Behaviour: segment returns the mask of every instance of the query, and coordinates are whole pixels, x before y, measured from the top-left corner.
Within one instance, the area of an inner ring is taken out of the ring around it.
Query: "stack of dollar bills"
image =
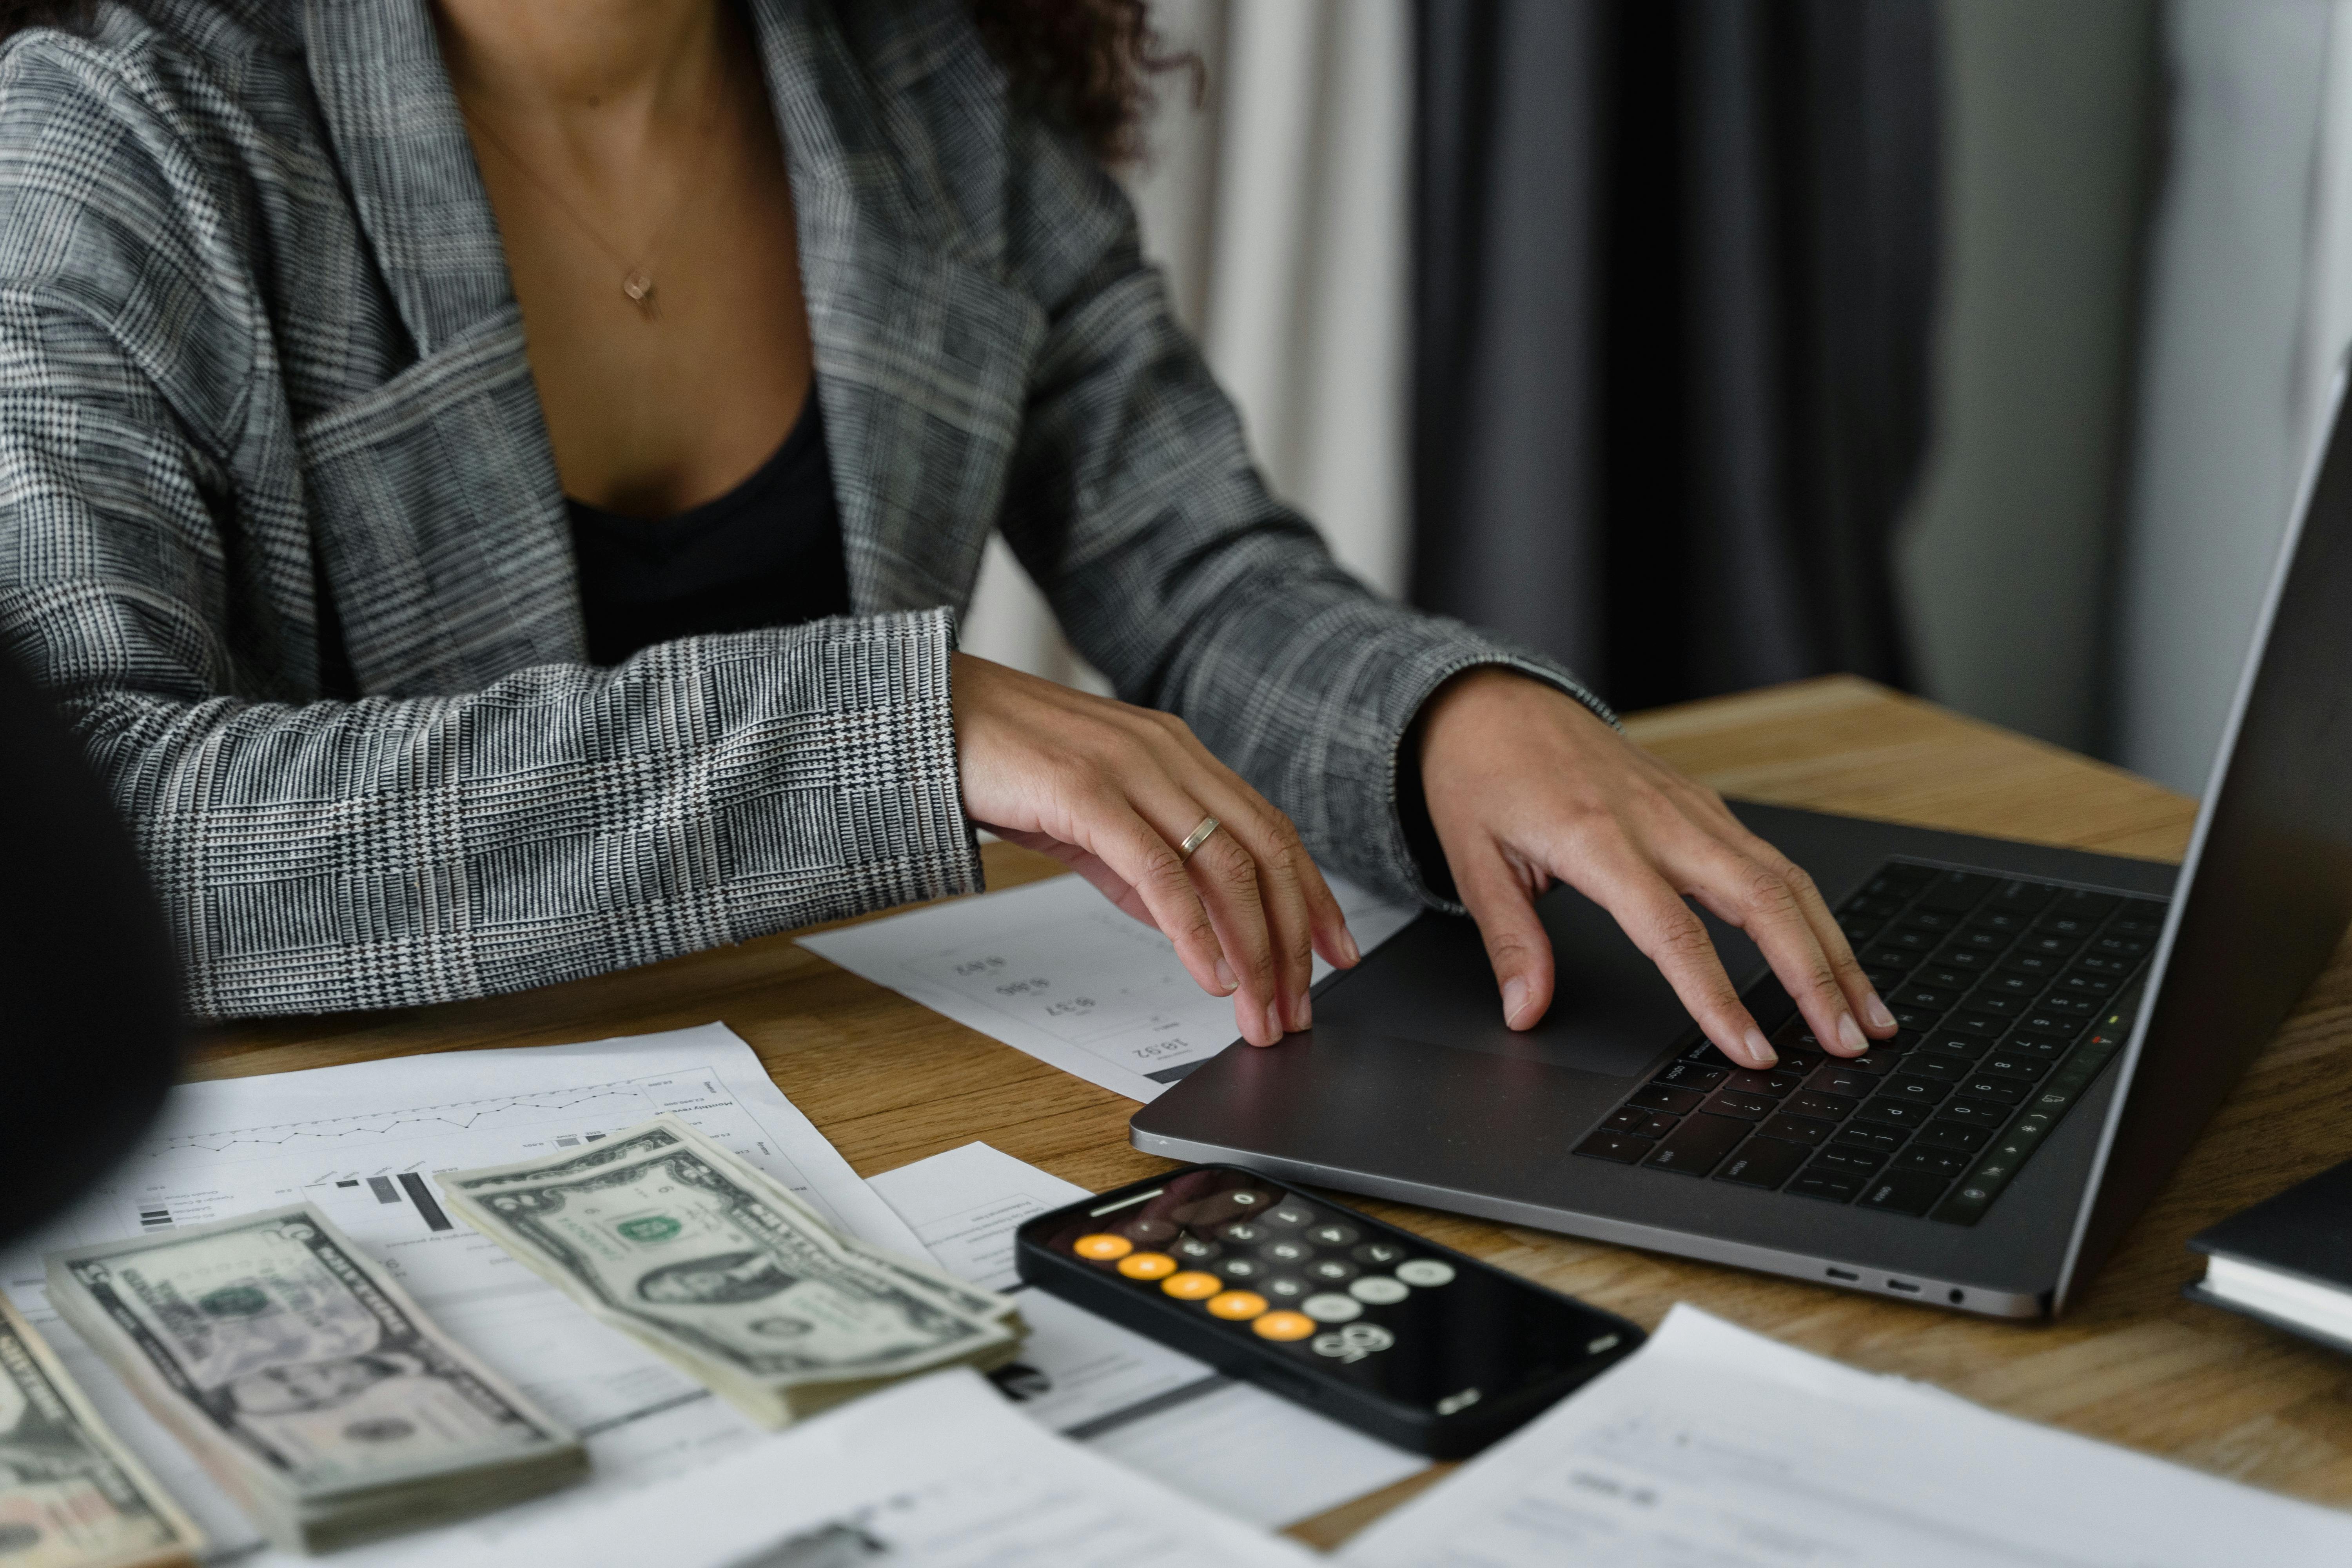
[[[576,1437],[446,1335],[396,1284],[308,1204],[51,1254],[46,1261],[51,1304],[215,1479],[272,1542],[286,1550],[320,1552],[383,1534],[435,1525],[537,1495],[583,1476],[587,1456]]]
[[[201,1533],[139,1461],[106,1426],[33,1327],[0,1294],[0,1563],[25,1568],[137,1568],[191,1561],[205,1545]]]
[[[764,1426],[779,1427],[902,1377],[959,1365],[986,1371],[1010,1361],[1026,1330],[1009,1300],[837,1232],[779,1183],[667,1115],[583,1148],[516,1163],[436,1176],[449,1207],[600,1319],[635,1339]]]

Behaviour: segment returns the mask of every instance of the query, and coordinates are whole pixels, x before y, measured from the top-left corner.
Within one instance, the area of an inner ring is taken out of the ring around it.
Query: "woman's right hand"
[[[951,702],[964,808],[977,824],[1013,842],[1053,855],[1076,869],[1126,912],[1166,934],[1194,980],[1213,995],[1234,994],[1238,1032],[1254,1045],[1271,1045],[1287,1030],[1309,1026],[1313,953],[1344,969],[1360,956],[1338,904],[1287,817],[1211,754],[1181,719],[1088,694],[961,652],[951,657]],[[1222,825],[1188,860],[1180,859],[1177,846],[1210,815]]]

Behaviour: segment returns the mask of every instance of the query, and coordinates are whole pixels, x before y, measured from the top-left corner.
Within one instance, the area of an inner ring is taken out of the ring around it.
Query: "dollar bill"
[[[564,1484],[585,1470],[578,1439],[435,1326],[397,1285],[309,1204],[52,1254],[47,1261],[51,1302],[278,1546],[310,1551],[458,1517]]]
[[[0,1563],[9,1568],[136,1568],[190,1561],[204,1546],[203,1535],[153,1478],[105,1426],[38,1333],[0,1294]]]
[[[669,1116],[609,1136],[593,1147],[492,1168],[436,1175],[447,1206],[601,1319],[630,1334],[764,1425],[777,1426],[896,1378],[956,1364],[989,1369],[1011,1358],[1024,1331],[1009,1300],[836,1233],[778,1183]]]

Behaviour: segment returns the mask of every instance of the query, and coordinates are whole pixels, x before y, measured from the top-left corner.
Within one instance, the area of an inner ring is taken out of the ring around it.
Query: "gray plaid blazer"
[[[947,658],[992,526],[1002,530],[1081,651],[1130,700],[1171,710],[1293,816],[1316,855],[1382,888],[1424,896],[1395,810],[1400,737],[1432,689],[1468,665],[1507,662],[1584,696],[1566,671],[1464,628],[1385,603],[1336,567],[1308,524],[1268,498],[1230,408],[1171,315],[1118,187],[1069,141],[1008,110],[1003,80],[956,0],[754,0],[755,32],[796,192],[804,289],[845,538],[854,617],[663,644],[610,669],[588,667],[563,505],[495,225],[422,0],[107,0],[89,37],[35,29],[0,49],[0,640],[62,702],[140,844],[175,929],[192,1010],[226,1016],[420,1004],[530,986],[982,884],[955,769]],[[331,596],[360,696],[321,689],[320,594]]]

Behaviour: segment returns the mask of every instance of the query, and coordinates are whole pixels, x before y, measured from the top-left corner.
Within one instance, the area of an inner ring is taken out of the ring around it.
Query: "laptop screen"
[[[2254,1056],[2268,1043],[2331,956],[2352,915],[2352,443],[2339,376],[2328,432],[2284,540],[2145,994],[2060,1280],[2055,1309],[2064,1310],[2184,1155]]]

